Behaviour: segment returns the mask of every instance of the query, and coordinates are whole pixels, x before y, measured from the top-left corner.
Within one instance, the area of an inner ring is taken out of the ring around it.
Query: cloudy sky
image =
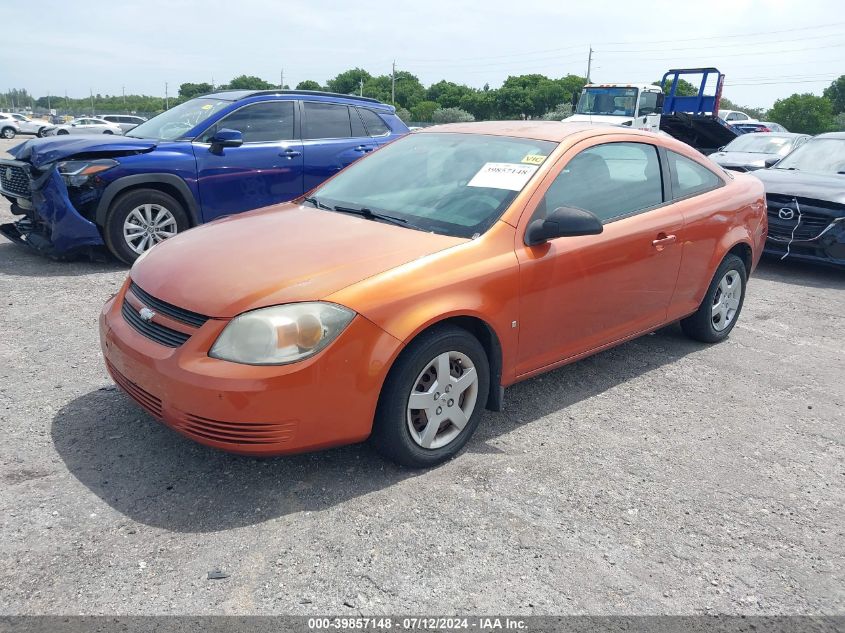
[[[592,80],[604,82],[652,82],[670,67],[716,66],[726,74],[725,97],[748,106],[770,106],[777,98],[797,92],[819,93],[834,78],[845,73],[845,17],[840,0],[652,0],[638,1],[506,0],[350,1],[322,0],[100,0],[72,3],[62,0],[2,0],[0,14],[15,17],[0,38],[0,89],[25,88],[36,96],[48,93],[82,97],[90,92],[106,94],[137,93],[164,95],[166,81],[173,95],[181,82],[225,82],[238,74],[252,74],[277,84],[283,68],[286,85],[311,78],[322,83],[348,67],[361,66],[373,74],[388,74],[394,58],[398,69],[414,72],[426,86],[443,78],[471,85],[497,87],[509,74],[540,73],[555,77],[571,73],[585,75],[589,46],[594,48]]]

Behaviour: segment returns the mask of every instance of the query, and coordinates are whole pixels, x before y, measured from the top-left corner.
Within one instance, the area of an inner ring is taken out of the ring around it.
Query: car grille
[[[137,331],[144,336],[166,347],[176,348],[182,345],[190,338],[191,334],[168,327],[153,320],[146,320],[141,317],[139,312],[125,297],[121,310],[124,319]],[[129,290],[143,305],[158,313],[195,328],[201,327],[210,317],[183,309],[153,297],[132,281]]]
[[[814,211],[811,204],[798,201],[801,211],[800,217],[794,200],[770,196],[768,200],[768,219],[769,223],[768,234],[770,238],[781,241],[795,240],[800,241],[810,241],[815,239],[830,225],[834,218],[829,215]],[[780,214],[783,209],[793,214],[792,218],[782,218]]]
[[[288,442],[293,439],[297,426],[297,421],[269,422],[264,423],[254,422],[233,423],[221,421],[186,413],[182,413],[173,423],[173,427],[184,434],[198,439],[231,444],[242,444],[256,445],[271,444],[275,445]]]
[[[31,194],[29,177],[25,168],[19,164],[7,163],[0,163],[0,190],[5,194],[15,197],[23,197],[28,198]]]
[[[200,327],[210,318],[198,313],[183,309],[155,298],[141,288],[135,283],[131,281],[130,290],[139,300],[152,309],[176,320],[196,328]]]
[[[162,401],[145,390],[127,378],[114,367],[110,362],[106,361],[107,367],[114,380],[129,396],[154,417],[158,419],[162,419]]]

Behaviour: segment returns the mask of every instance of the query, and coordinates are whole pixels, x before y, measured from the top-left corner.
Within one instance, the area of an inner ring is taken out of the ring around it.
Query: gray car
[[[143,117],[131,115],[116,115],[111,114],[94,117],[103,120],[118,126],[122,129],[124,133],[136,127],[142,123],[147,121],[147,119]]]
[[[716,152],[709,155],[709,158],[724,168],[742,172],[752,171],[764,168],[769,160],[782,158],[811,138],[809,135],[786,133],[759,132],[743,134]]]

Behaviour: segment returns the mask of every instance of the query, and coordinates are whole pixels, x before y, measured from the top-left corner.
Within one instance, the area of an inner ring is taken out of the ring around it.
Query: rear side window
[[[217,123],[204,133],[201,140],[207,143],[217,130],[225,128],[237,130],[242,133],[244,143],[269,142],[294,139],[294,101],[269,101],[248,105],[237,110]]]
[[[653,145],[623,142],[598,145],[584,150],[571,159],[549,187],[538,210],[539,217],[544,217],[559,207],[574,207],[590,211],[604,223],[659,205],[663,202],[662,178],[657,150]]]
[[[349,113],[351,121],[351,133],[353,137],[364,137],[368,136],[367,132],[356,108],[350,107],[349,109]]]
[[[305,118],[303,128],[303,139],[319,139],[348,138],[352,136],[349,108],[345,105],[313,102],[304,102]]]
[[[710,191],[723,185],[723,180],[710,170],[696,162],[672,151],[667,151],[672,181],[673,198],[678,199]]]
[[[362,108],[357,108],[366,126],[370,136],[381,136],[389,134],[390,130],[383,120],[374,111]]]

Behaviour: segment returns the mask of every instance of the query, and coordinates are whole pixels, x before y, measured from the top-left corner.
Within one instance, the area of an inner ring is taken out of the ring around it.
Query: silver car
[[[13,139],[20,130],[16,120],[9,114],[0,112],[0,137],[7,139]]]
[[[119,126],[122,130],[125,133],[142,123],[147,121],[147,119],[143,117],[131,115],[101,115],[94,118],[100,119]]]
[[[72,134],[104,134],[123,135],[123,131],[119,126],[97,118],[89,117],[81,117],[73,120],[68,123],[55,126],[44,131],[45,136]]]
[[[770,163],[785,156],[794,149],[805,143],[811,137],[803,134],[762,132],[742,134],[734,140],[714,153],[709,155],[709,158],[724,168],[742,172],[751,171],[765,168]]]
[[[52,126],[53,125],[44,120],[40,119],[32,119],[22,114],[16,113],[12,113],[7,116],[11,116],[17,123],[19,128],[19,133],[26,134],[33,134],[37,136],[43,136],[43,131]]]

